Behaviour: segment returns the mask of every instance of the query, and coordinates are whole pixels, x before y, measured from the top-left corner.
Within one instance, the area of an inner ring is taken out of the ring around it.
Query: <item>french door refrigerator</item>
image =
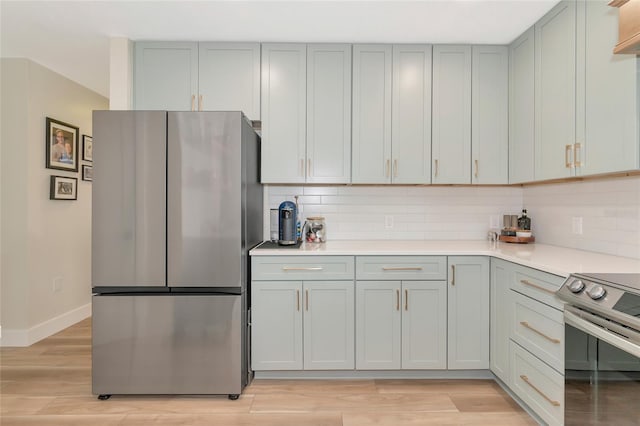
[[[93,111],[92,258],[92,392],[104,399],[113,394],[228,394],[231,399],[236,399],[249,380],[247,301],[249,277],[248,251],[262,240],[262,188],[259,182],[259,138],[242,112]]]

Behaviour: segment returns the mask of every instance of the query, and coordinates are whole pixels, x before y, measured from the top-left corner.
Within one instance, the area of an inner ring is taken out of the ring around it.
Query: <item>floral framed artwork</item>
[[[87,135],[83,135],[82,138],[83,142],[82,153],[82,160],[92,162],[92,136]]]
[[[77,178],[73,178],[64,176],[56,176],[52,175],[50,178],[50,200],[77,200]]]
[[[92,171],[93,167],[91,165],[87,165],[83,164],[82,167],[82,180],[85,181],[92,181]]]
[[[78,172],[78,156],[79,134],[79,128],[70,124],[66,123],[47,117],[45,129],[46,159],[46,168]]]

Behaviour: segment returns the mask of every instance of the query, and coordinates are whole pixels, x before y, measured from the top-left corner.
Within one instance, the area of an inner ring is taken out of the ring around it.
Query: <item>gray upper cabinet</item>
[[[576,175],[587,175],[636,169],[640,167],[640,136],[638,132],[639,102],[638,60],[635,55],[612,54],[613,46],[617,43],[618,11],[614,8],[608,6],[606,1],[577,2],[578,29],[577,50],[577,101],[578,109],[576,125]]]
[[[306,174],[306,84],[306,44],[262,44],[262,83],[261,87],[262,135],[261,157],[262,183],[304,183]]]
[[[401,184],[427,184],[431,182],[431,90],[432,68],[432,45],[393,45],[392,102],[392,114],[391,182]]]
[[[575,142],[576,95],[576,5],[574,1],[562,1],[535,24],[535,179],[540,180],[567,177],[574,175],[573,146]]]
[[[534,181],[534,116],[535,77],[534,72],[535,50],[534,27],[531,27],[509,46],[509,59],[510,63],[509,70],[509,183],[517,183]]]
[[[392,81],[392,45],[353,45],[353,82],[352,165],[352,182],[371,184],[390,183],[391,175],[391,111]]]
[[[205,111],[243,111],[250,120],[260,120],[260,43],[207,43],[185,42],[136,42],[135,47],[134,70],[134,108],[140,110]]]
[[[198,44],[193,42],[135,42],[134,71],[134,108],[138,110],[165,110],[188,111],[193,110],[198,92]]]
[[[306,183],[349,183],[351,179],[351,44],[309,44],[307,48],[307,96]]]
[[[260,120],[260,43],[199,43],[199,87],[198,110],[217,111],[242,111],[251,120]]]
[[[471,46],[442,45],[433,47],[433,69],[432,154],[433,158],[432,177],[432,184],[471,184],[471,95],[472,51]]]
[[[472,128],[471,137],[472,183],[477,184],[508,184],[508,83],[509,79],[508,66],[508,46],[472,46]]]

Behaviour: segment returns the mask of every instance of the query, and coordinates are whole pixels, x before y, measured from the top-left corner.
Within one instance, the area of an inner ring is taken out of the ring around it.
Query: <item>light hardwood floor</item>
[[[36,424],[59,425],[150,425],[283,426],[371,426],[468,425],[531,425],[536,424],[497,384],[488,380],[299,380],[254,380],[237,401],[229,401],[226,396],[179,397],[129,396],[114,396],[106,401],[99,401],[91,392],[91,323],[88,319],[27,348],[0,348],[0,422],[1,426]]]

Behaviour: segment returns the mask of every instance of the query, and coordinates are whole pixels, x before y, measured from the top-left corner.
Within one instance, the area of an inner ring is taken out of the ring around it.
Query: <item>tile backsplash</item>
[[[525,187],[419,186],[265,186],[264,238],[269,239],[269,209],[276,208],[284,200],[294,201],[294,195],[300,195],[301,221],[310,216],[325,216],[329,240],[359,239],[364,240],[388,239],[437,240],[471,240],[486,239],[490,227],[502,227],[502,214],[519,214],[523,207],[528,209],[536,242],[628,257],[640,258],[640,176],[631,176],[561,183],[534,185]]]
[[[627,257],[640,258],[640,176],[606,178],[595,180],[528,186],[523,188],[523,203],[532,218],[532,227],[537,241],[548,244],[581,249]],[[581,221],[582,234],[579,233]]]

